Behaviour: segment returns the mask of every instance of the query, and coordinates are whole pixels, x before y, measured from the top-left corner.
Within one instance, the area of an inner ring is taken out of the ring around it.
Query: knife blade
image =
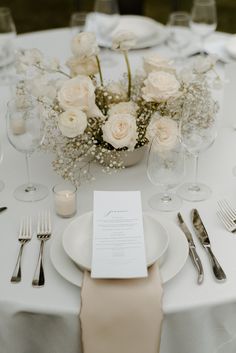
[[[8,209],[7,208],[7,207],[0,207],[0,213]]]
[[[217,280],[222,281],[226,280],[226,276],[221,266],[212,251],[211,246],[210,240],[206,229],[204,225],[197,209],[193,209],[192,212],[192,222],[199,240],[200,242],[207,252],[212,266],[213,272]]]
[[[192,261],[198,272],[198,276],[197,283],[200,284],[203,282],[204,277],[204,273],[202,264],[199,256],[197,253],[195,243],[194,243],[192,235],[184,221],[182,215],[179,213],[177,214],[179,225],[181,229],[185,235],[187,239],[189,246],[189,254],[192,260]]]

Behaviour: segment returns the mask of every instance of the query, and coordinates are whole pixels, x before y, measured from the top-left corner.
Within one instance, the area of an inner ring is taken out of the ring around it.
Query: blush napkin
[[[81,325],[83,353],[158,353],[160,345],[161,327],[163,315],[162,310],[162,291],[161,280],[158,265],[154,264],[148,269],[148,277],[135,279],[92,279],[89,272],[85,272],[83,282],[81,293],[81,302],[80,321]]]

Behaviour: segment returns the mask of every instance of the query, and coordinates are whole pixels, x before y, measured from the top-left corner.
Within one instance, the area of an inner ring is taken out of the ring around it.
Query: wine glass
[[[155,136],[151,144],[149,151],[147,166],[147,174],[149,179],[154,185],[163,187],[164,191],[157,194],[151,197],[149,201],[149,205],[154,209],[160,211],[173,211],[179,209],[183,201],[175,194],[169,192],[169,190],[175,188],[181,181],[184,175],[184,155],[182,146],[178,140],[173,147],[169,148],[165,148],[160,144],[158,139]]]
[[[7,122],[7,137],[12,146],[17,150],[25,154],[28,180],[26,184],[20,186],[14,191],[14,195],[17,200],[24,201],[37,201],[45,198],[48,194],[48,189],[44,186],[40,184],[32,183],[31,179],[29,163],[29,158],[34,151],[41,145],[44,135],[43,123],[40,114],[40,106],[36,99],[32,97],[28,97],[26,101],[13,99],[8,102],[7,107],[7,112],[6,116]]]
[[[72,37],[81,32],[85,31],[87,24],[88,17],[88,13],[86,12],[75,12],[71,14],[70,21],[69,26],[70,24],[71,33]]]
[[[190,27],[194,33],[196,33],[199,37],[201,41],[201,53],[203,56],[205,52],[204,50],[204,46],[206,38],[212,33],[216,30],[217,24],[217,16],[215,0],[195,0],[193,4],[193,7],[191,12]]]
[[[15,45],[16,31],[14,22],[11,13],[10,9],[6,7],[0,7],[0,80],[3,82],[7,82],[10,78],[8,70],[14,61],[15,53]]]
[[[190,41],[190,32],[189,28],[190,18],[189,14],[187,12],[177,11],[179,12],[174,12],[170,14],[169,19],[167,24],[169,31],[169,36],[168,43],[171,48],[177,52],[176,62],[177,61],[181,61],[183,57],[182,54],[183,49],[187,47]]]
[[[211,194],[211,189],[206,185],[198,181],[198,167],[199,155],[213,144],[217,135],[217,124],[216,117],[209,114],[211,113],[203,115],[200,109],[198,113],[192,114],[188,111],[183,114],[180,125],[180,134],[181,142],[187,151],[193,156],[195,160],[194,175],[194,182],[184,183],[178,190],[178,194],[184,199],[188,201],[201,201],[205,200],[209,198]],[[210,106],[209,111],[210,113]]]
[[[95,0],[94,9],[94,14],[95,32],[96,32],[99,44],[103,47],[103,52],[101,58],[103,62],[107,65],[111,66],[115,64],[114,58],[111,58],[111,54],[109,49],[111,48],[110,34],[119,23],[119,9],[118,5],[117,0]]]

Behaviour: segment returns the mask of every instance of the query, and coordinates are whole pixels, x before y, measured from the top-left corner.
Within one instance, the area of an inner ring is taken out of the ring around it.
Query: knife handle
[[[200,284],[203,282],[204,274],[204,273],[201,261],[194,247],[190,247],[189,249],[189,253],[192,260],[194,264],[197,269],[198,273],[198,278],[197,283]]]
[[[226,276],[223,270],[218,261],[214,255],[210,247],[209,246],[205,248],[207,249],[207,250],[211,261],[214,274],[216,278],[220,281],[226,280]]]

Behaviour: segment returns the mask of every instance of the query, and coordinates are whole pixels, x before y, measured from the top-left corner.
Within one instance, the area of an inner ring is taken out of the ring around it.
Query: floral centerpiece
[[[53,167],[61,176],[77,185],[84,179],[89,179],[93,176],[91,172],[91,166],[95,162],[101,165],[105,171],[124,168],[123,155],[148,144],[154,135],[158,136],[160,143],[167,148],[171,147],[176,141],[178,134],[178,123],[185,112],[194,116],[195,112],[200,109],[205,122],[213,120],[218,107],[211,95],[209,75],[214,69],[214,62],[212,58],[202,59],[190,69],[177,72],[170,61],[165,59],[153,53],[143,59],[143,68],[138,73],[132,74],[128,56],[128,52],[135,44],[135,37],[133,33],[121,31],[113,39],[113,49],[123,53],[127,69],[123,77],[118,81],[105,83],[99,57],[99,51],[94,33],[85,32],[81,33],[74,37],[71,44],[72,56],[66,63],[68,70],[62,68],[57,59],[46,61],[42,53],[36,49],[24,50],[18,54],[16,66],[18,73],[24,73],[23,79],[19,81],[17,88],[17,94],[19,101],[24,100],[29,92],[41,102],[43,107],[43,116],[45,123],[45,136],[43,148],[54,153]],[[218,81],[218,75],[213,79]]]

